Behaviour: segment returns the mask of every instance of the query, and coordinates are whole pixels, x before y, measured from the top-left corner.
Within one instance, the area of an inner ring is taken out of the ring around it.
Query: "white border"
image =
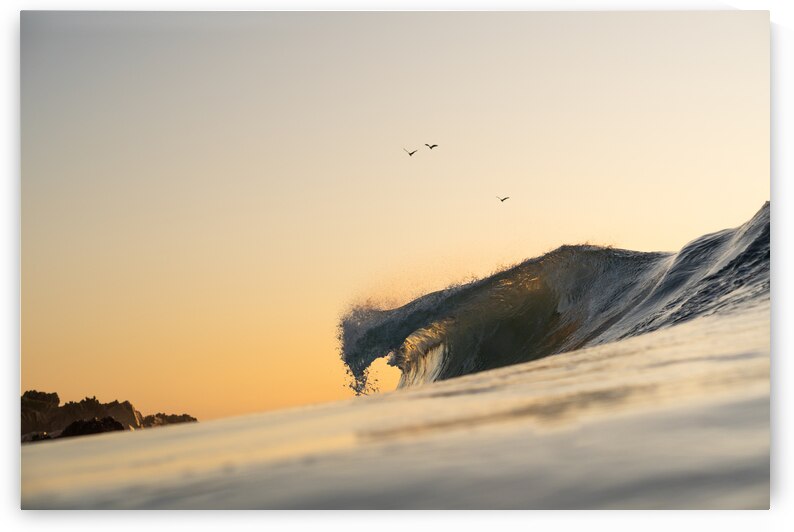
[[[791,231],[794,214],[791,210],[791,159],[788,148],[793,145],[791,96],[794,92],[794,1],[623,1],[439,0],[372,0],[368,1],[308,0],[279,1],[213,0],[97,0],[75,1],[37,0],[7,0],[0,5],[3,31],[0,41],[0,71],[4,77],[0,90],[2,120],[0,150],[4,169],[0,183],[0,247],[2,251],[0,294],[0,333],[5,355],[4,390],[3,473],[0,485],[4,528],[14,530],[56,529],[61,530],[140,530],[142,526],[158,529],[187,526],[200,530],[215,530],[219,528],[260,529],[265,525],[303,529],[348,530],[363,527],[376,531],[451,526],[472,529],[511,527],[597,531],[742,530],[783,530],[792,526],[792,427],[785,413],[792,408],[792,394],[787,388],[794,383],[791,361],[791,292]],[[17,434],[19,419],[19,100],[19,11],[24,9],[49,10],[495,10],[690,10],[743,9],[770,10],[772,22],[772,142],[773,296],[772,433],[773,446],[772,479],[772,511],[765,512],[388,512],[189,512],[21,512],[19,508],[19,446]]]

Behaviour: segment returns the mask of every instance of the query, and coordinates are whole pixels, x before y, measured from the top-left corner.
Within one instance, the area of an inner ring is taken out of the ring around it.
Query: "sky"
[[[166,411],[208,419],[351,397],[337,343],[339,318],[353,305],[367,300],[387,307],[568,244],[589,243],[639,250],[676,250],[699,235],[744,223],[769,199],[769,18],[767,12],[414,13],[157,13],[23,12],[21,19],[22,259],[21,390],[57,391],[63,401],[95,395],[101,401],[129,400],[145,414]],[[384,389],[394,384],[396,369],[382,369]]]

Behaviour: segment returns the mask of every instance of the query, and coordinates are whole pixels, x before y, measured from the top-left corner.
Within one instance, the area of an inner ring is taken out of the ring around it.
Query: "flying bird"
[[[414,149],[414,150],[409,152],[407,149],[403,148],[409,156],[411,156],[417,152],[419,150]]]
[[[439,146],[436,144],[425,144],[428,148],[432,150],[434,148]]]
[[[497,196],[497,199],[499,199],[501,203],[502,202],[507,201],[505,200],[509,199],[509,197],[499,198],[501,197]]]

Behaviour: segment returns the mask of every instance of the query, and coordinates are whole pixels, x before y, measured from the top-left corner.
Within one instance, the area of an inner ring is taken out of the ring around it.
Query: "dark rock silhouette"
[[[45,432],[30,432],[22,435],[22,443],[41,441],[50,440],[55,438],[60,434],[55,432],[55,435]]]
[[[108,403],[101,403],[94,397],[87,397],[79,402],[69,402],[63,405],[54,420],[55,424],[64,427],[73,421],[97,418],[111,417],[122,424],[126,430],[142,428],[142,414],[134,409],[133,405],[128,401],[121,402],[115,401]],[[54,426],[53,430],[58,429]]]
[[[115,400],[109,403],[102,403],[94,397],[88,397],[78,402],[68,402],[61,406],[58,394],[33,390],[24,392],[21,398],[21,429],[23,442],[39,441],[57,438],[65,435],[66,429],[76,422],[95,423],[89,426],[77,425],[71,430],[84,434],[91,434],[96,432],[84,432],[92,427],[98,427],[110,419],[124,430],[132,430],[188,422],[196,422],[197,419],[187,414],[179,415],[160,413],[143,417],[129,401],[120,402]]]
[[[142,416],[129,401],[120,402],[102,403],[94,397],[87,397],[79,402],[69,402],[59,407],[59,396],[55,393],[49,394],[33,390],[23,393],[21,404],[22,414],[21,430],[23,435],[31,432],[50,433],[64,429],[71,423],[78,420],[111,417],[122,424],[125,429],[136,429],[142,427]]]
[[[197,419],[187,414],[176,415],[174,414],[157,413],[157,414],[145,416],[142,421],[143,427],[147,428],[157,426],[172,424],[191,422],[197,422]]]
[[[112,417],[108,416],[101,419],[95,417],[87,420],[78,420],[71,423],[61,432],[60,437],[67,437],[94,434],[113,431],[121,431],[125,430],[124,426]]]
[[[57,393],[46,393],[33,390],[27,391],[22,395],[21,402],[22,415],[21,420],[21,428],[23,434],[34,432],[49,432],[49,421],[58,411],[60,400]]]

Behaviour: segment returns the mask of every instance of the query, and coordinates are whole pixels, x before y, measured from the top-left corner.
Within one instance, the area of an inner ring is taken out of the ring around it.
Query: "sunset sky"
[[[769,13],[732,11],[689,13],[23,13],[21,35],[22,169],[22,390],[57,391],[63,401],[95,395],[102,401],[129,399],[142,413],[186,412],[204,419],[350,397],[336,339],[339,317],[354,303],[371,300],[388,306],[548,251],[560,245],[586,242],[640,250],[677,250],[695,236],[746,222],[769,197]],[[420,150],[410,158],[402,148]]]

